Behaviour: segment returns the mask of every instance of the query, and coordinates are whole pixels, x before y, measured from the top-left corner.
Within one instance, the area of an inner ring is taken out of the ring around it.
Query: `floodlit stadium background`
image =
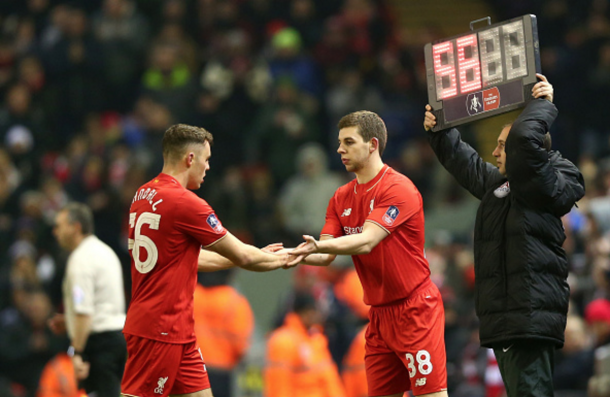
[[[199,194],[210,203],[225,226],[244,241],[260,246],[279,241],[293,247],[304,233],[317,235],[323,226],[326,203],[336,188],[349,179],[336,155],[337,121],[348,112],[364,109],[378,112],[387,124],[390,139],[383,160],[413,180],[423,196],[426,215],[427,255],[434,279],[444,295],[447,321],[446,330],[450,395],[490,395],[486,352],[477,348],[472,296],[473,271],[471,237],[477,203],[442,169],[425,140],[421,122],[427,100],[423,48],[427,42],[468,31],[469,21],[490,15],[494,23],[530,12],[538,17],[542,70],[555,88],[555,102],[561,113],[552,130],[554,147],[579,166],[586,180],[587,196],[565,219],[571,274],[573,331],[566,336],[578,352],[593,348],[592,333],[578,321],[591,299],[610,295],[610,209],[610,129],[607,122],[610,82],[610,3],[605,0],[437,0],[433,2],[398,0],[4,0],[0,1],[0,271],[0,396],[24,396],[36,392],[36,372],[67,343],[50,335],[44,321],[59,308],[66,255],[60,251],[51,233],[53,216],[69,199],[85,202],[94,209],[97,236],[113,247],[122,261],[129,298],[128,209],[136,188],[161,171],[161,133],[177,121],[203,126],[215,135],[210,170]],[[252,346],[236,375],[236,396],[260,394],[266,335],[279,323],[291,292],[297,287],[313,290],[327,318],[326,328],[334,357],[339,359],[361,321],[338,296],[337,286],[352,264],[345,257],[326,271],[289,270],[260,275],[238,270],[233,284],[250,300],[257,323]],[[461,128],[464,137],[489,161],[500,127],[516,115],[508,114]],[[586,396],[586,375],[574,392],[571,396]],[[568,358],[557,368],[579,370]],[[558,377],[558,395],[565,391]]]

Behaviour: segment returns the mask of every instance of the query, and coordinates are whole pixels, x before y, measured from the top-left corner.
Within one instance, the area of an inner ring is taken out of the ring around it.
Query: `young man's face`
[[[497,145],[495,149],[492,154],[496,159],[497,165],[499,170],[502,175],[506,175],[506,155],[505,148],[506,140],[508,136],[511,126],[505,126],[502,130],[497,140]]]
[[[209,164],[209,160],[211,156],[211,150],[209,142],[205,141],[204,145],[197,145],[191,152],[195,154],[189,171],[189,177],[187,183],[187,189],[194,190],[199,189],[204,181],[206,171],[210,168]]]
[[[348,172],[357,172],[363,168],[367,163],[373,150],[372,149],[372,140],[368,142],[364,142],[363,138],[358,131],[358,127],[347,127],[339,130],[339,147],[337,151],[341,156],[342,161],[345,167]]]

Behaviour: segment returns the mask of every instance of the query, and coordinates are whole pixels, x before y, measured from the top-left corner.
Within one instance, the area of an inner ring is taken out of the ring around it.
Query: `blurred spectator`
[[[163,44],[170,44],[176,48],[180,58],[184,61],[190,72],[194,73],[198,72],[201,59],[201,55],[195,41],[192,38],[185,30],[184,27],[177,23],[172,22],[170,23],[165,23],[157,35],[153,38],[152,45],[160,43]]]
[[[284,228],[298,243],[302,238],[302,234],[314,235],[322,230],[326,213],[325,209],[335,190],[345,182],[340,176],[328,171],[328,158],[322,146],[316,143],[308,143],[300,147],[296,156],[296,165],[299,173],[287,180],[278,198]]]
[[[290,2],[290,8],[289,12],[288,25],[296,29],[299,33],[303,41],[303,46],[308,49],[311,49],[319,40],[322,28],[321,19],[317,16],[316,2],[313,0],[294,0]]]
[[[597,349],[595,354],[596,358],[595,367],[596,367],[595,376],[590,379],[588,386],[588,397],[610,397],[610,346],[604,346]]]
[[[321,39],[317,44],[313,52],[316,61],[324,71],[327,82],[332,83],[338,82],[341,76],[344,67],[349,67],[358,60],[347,44],[348,38],[347,29],[343,20],[338,17],[331,17],[325,21],[323,32]]]
[[[248,195],[247,188],[242,169],[234,166],[226,169],[221,179],[214,184],[215,188],[206,193],[206,199],[215,210],[219,217],[223,220],[223,224],[235,234],[243,236],[246,241],[250,241],[248,230],[247,214],[248,208]]]
[[[365,109],[374,112],[380,112],[384,107],[383,99],[380,92],[374,87],[367,85],[364,80],[362,73],[357,69],[352,68],[343,71],[341,80],[329,88],[326,95],[326,101],[327,111],[329,118],[329,129],[334,131],[337,127],[339,120],[346,114]],[[331,148],[336,146],[336,139],[329,142]]]
[[[269,98],[272,82],[271,76],[266,63],[262,57],[258,57],[253,53],[251,40],[243,30],[231,30],[218,35],[215,40],[210,57],[203,70],[200,79],[203,90],[199,97],[196,121],[214,133],[215,137],[213,166],[222,171],[236,162],[241,163],[245,153],[245,146],[235,143],[244,140],[244,131],[251,127],[253,120],[262,104]]]
[[[6,253],[12,237],[13,233],[14,222],[18,213],[18,199],[21,187],[21,176],[19,172],[6,151],[0,148],[0,253]]]
[[[60,353],[51,360],[45,366],[41,375],[39,388],[36,397],[82,397],[83,393],[79,391],[72,362],[69,356],[64,353]]]
[[[593,301],[586,306],[585,311],[585,319],[591,328],[592,333],[594,337],[595,346],[602,346],[610,343],[610,300],[604,298],[600,298]]]
[[[58,116],[59,128],[64,132],[73,131],[89,112],[98,110],[102,107],[104,96],[102,88],[103,84],[103,53],[99,41],[90,33],[89,18],[83,10],[76,8],[71,8],[67,10],[66,20],[61,22],[65,24],[61,37],[44,52],[44,63],[49,75],[49,83],[57,93],[58,103]]]
[[[311,59],[302,52],[302,40],[298,31],[293,28],[286,27],[275,33],[271,40],[273,53],[269,63],[272,76],[276,80],[283,77],[288,77],[294,82],[300,91],[316,97],[321,94],[321,84],[316,66],[312,59]]]
[[[25,185],[31,187],[36,185],[39,171],[38,157],[47,143],[44,117],[40,110],[33,108],[29,89],[23,84],[15,84],[9,90],[6,96],[7,107],[0,111],[0,139],[18,169]]]
[[[293,312],[287,315],[283,326],[272,333],[267,346],[267,361],[264,376],[265,397],[308,396],[340,397],[345,395],[336,365],[332,360],[327,345],[327,341],[323,334],[315,328],[320,324],[321,319],[314,297],[308,294],[300,293],[295,296],[292,308]]]
[[[34,396],[38,387],[38,380],[47,361],[57,353],[67,348],[67,341],[63,338],[55,337],[45,325],[51,314],[51,305],[47,296],[42,291],[32,290],[31,286],[26,289],[14,289],[15,305],[0,312],[0,373],[6,374],[11,380],[25,387],[26,396]]]
[[[232,397],[231,388],[233,378],[233,371],[240,362],[249,347],[254,325],[254,317],[249,303],[243,295],[230,285],[231,277],[234,273],[233,269],[209,273],[199,273],[194,299],[195,333],[205,362],[208,375],[215,397]]]
[[[305,143],[315,141],[319,138],[319,129],[311,112],[305,102],[306,100],[297,86],[290,78],[284,77],[277,81],[273,98],[263,107],[254,122],[252,133],[247,142],[250,160],[267,163],[277,186],[281,186],[287,179],[295,173],[296,169],[294,162],[299,147]]]
[[[350,348],[343,361],[341,376],[346,392],[346,397],[368,397],[368,385],[366,377],[364,360],[365,352],[365,335],[367,327],[365,325],[354,338],[350,346]]]
[[[15,51],[11,41],[3,37],[0,37],[0,93],[4,94],[4,90],[5,91],[8,84],[13,78],[13,66],[15,62]]]
[[[133,95],[137,87],[137,76],[143,66],[140,61],[144,57],[148,35],[148,23],[137,11],[134,2],[130,0],[105,0],[101,12],[96,14],[92,21],[93,30],[102,47],[103,55],[103,64],[106,98],[106,106],[121,111],[127,111],[135,99]]]
[[[256,246],[263,246],[272,242],[282,240],[279,237],[279,225],[277,220],[276,205],[276,194],[274,188],[274,181],[272,176],[268,170],[263,168],[257,168],[249,171],[248,180],[248,187],[247,216],[248,228],[253,238],[253,244]]]
[[[153,101],[165,106],[169,109],[173,118],[178,120],[183,119],[192,112],[196,90],[192,74],[184,60],[180,56],[179,48],[171,43],[158,43],[152,48],[149,68],[145,71],[142,82],[142,90],[143,94],[151,98]]]
[[[568,317],[565,335],[565,343],[563,348],[556,353],[555,360],[554,385],[556,393],[559,397],[564,395],[575,397],[579,396],[586,397],[586,391],[589,378],[593,375],[594,353],[591,338],[587,331],[585,323],[582,318],[573,315]]]

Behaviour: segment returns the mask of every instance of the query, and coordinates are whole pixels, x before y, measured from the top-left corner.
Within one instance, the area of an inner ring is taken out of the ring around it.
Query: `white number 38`
[[[431,361],[430,362],[431,357],[429,352],[425,350],[419,350],[416,355],[416,361],[411,353],[406,353],[407,366],[409,373],[409,378],[414,378],[416,375],[418,370],[421,375],[428,375],[432,372],[433,368]],[[415,363],[417,360],[417,369]]]

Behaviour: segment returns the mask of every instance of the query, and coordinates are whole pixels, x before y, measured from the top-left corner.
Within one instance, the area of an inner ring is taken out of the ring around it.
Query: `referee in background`
[[[99,397],[117,397],[120,393],[120,385],[126,358],[126,344],[122,332],[125,320],[125,302],[122,271],[118,257],[110,247],[95,237],[92,211],[86,205],[78,203],[70,203],[56,215],[54,233],[60,246],[70,252],[63,282],[63,296],[64,314],[56,314],[48,323],[53,332],[60,334],[67,331],[71,344],[67,354],[71,356],[80,389],[84,388],[87,394]]]

